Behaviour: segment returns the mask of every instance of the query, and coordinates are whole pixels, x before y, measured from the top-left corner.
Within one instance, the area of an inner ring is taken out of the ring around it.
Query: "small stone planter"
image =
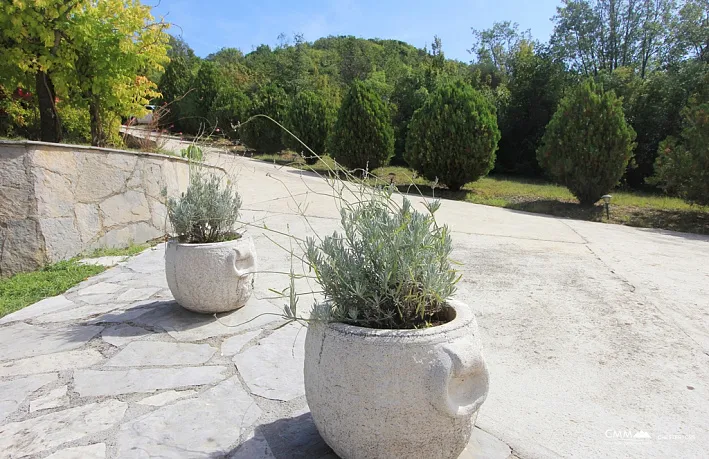
[[[449,316],[452,320],[443,325],[419,330],[384,330],[364,328],[338,323],[310,323],[306,337],[304,371],[306,397],[315,423],[324,440],[343,459],[387,458],[456,459],[468,443],[478,412],[488,393],[488,371],[483,358],[477,323],[471,310],[464,303],[449,301]]]
[[[253,290],[253,282],[256,263],[256,256],[253,242],[250,237],[243,237],[236,240],[218,243],[196,244],[181,243],[174,239],[167,242],[165,258],[165,269],[168,285],[176,301],[183,307],[194,312],[211,314],[235,310],[244,306],[250,297]]]

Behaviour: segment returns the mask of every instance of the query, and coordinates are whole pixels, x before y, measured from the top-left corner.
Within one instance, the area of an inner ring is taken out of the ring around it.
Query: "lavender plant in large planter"
[[[389,197],[375,195],[368,202],[344,207],[340,215],[344,233],[307,241],[306,258],[325,294],[325,300],[313,310],[306,338],[304,372],[307,401],[319,432],[336,453],[344,459],[389,458],[453,459],[458,457],[468,443],[477,414],[488,393],[488,377],[475,318],[469,306],[451,299],[458,276],[450,265],[451,240],[447,227],[437,225],[433,215],[439,203],[430,203],[428,215],[415,211],[406,199],[400,206]]]
[[[168,200],[168,216],[176,236],[168,241],[166,248],[165,269],[168,285],[176,301],[185,308],[195,312],[211,314],[235,310],[245,305],[252,293],[256,259],[253,242],[250,237],[245,237],[234,230],[241,205],[241,198],[229,183],[222,187],[220,178],[214,175],[205,176],[198,170],[191,174],[188,189],[181,198]]]

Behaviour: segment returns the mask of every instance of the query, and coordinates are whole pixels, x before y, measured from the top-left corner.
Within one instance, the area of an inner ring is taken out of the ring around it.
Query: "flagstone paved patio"
[[[167,287],[163,271],[164,251],[162,243],[59,296],[47,299],[0,320],[0,399],[0,456],[19,457],[57,451],[50,458],[225,457],[251,459],[279,457],[327,458],[335,457],[321,439],[310,418],[304,396],[302,365],[305,329],[278,316],[280,307],[275,300],[252,298],[244,309],[216,318],[187,312],[174,302]],[[496,457],[509,457],[509,448],[479,431],[473,441],[492,442],[490,452],[501,451]]]

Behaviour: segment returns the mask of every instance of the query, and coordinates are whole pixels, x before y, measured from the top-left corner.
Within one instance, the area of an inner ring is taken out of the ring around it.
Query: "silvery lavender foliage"
[[[370,199],[341,209],[342,234],[336,232],[320,241],[309,237],[306,244],[306,258],[324,292],[326,303],[316,308],[317,317],[322,318],[324,305],[326,319],[372,328],[402,329],[426,327],[435,321],[444,308],[446,301],[454,292],[458,277],[449,260],[452,249],[451,238],[447,226],[437,226],[433,214],[441,206],[438,201],[428,204],[428,214],[414,210],[410,202],[404,198],[402,206],[395,206],[390,195],[375,193]]]
[[[242,200],[237,191],[233,189],[231,182],[222,187],[221,178],[213,174],[203,174],[200,170],[191,171],[189,185],[186,192],[178,199],[170,198],[167,203],[168,215],[174,231],[180,242],[193,243],[208,243],[234,239],[238,237],[234,232],[234,226],[238,218]]]

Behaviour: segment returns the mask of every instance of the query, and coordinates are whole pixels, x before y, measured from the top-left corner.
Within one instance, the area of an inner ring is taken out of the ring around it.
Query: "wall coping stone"
[[[190,164],[190,160],[179,156],[156,153],[128,150],[98,147],[86,145],[47,142],[28,140],[0,140],[0,141],[0,147],[5,146],[32,146],[32,145],[71,150],[79,150],[100,153],[122,154],[161,159],[167,159],[173,161]],[[222,167],[213,165],[203,162],[199,163],[200,166],[219,170],[225,174],[229,173]]]

